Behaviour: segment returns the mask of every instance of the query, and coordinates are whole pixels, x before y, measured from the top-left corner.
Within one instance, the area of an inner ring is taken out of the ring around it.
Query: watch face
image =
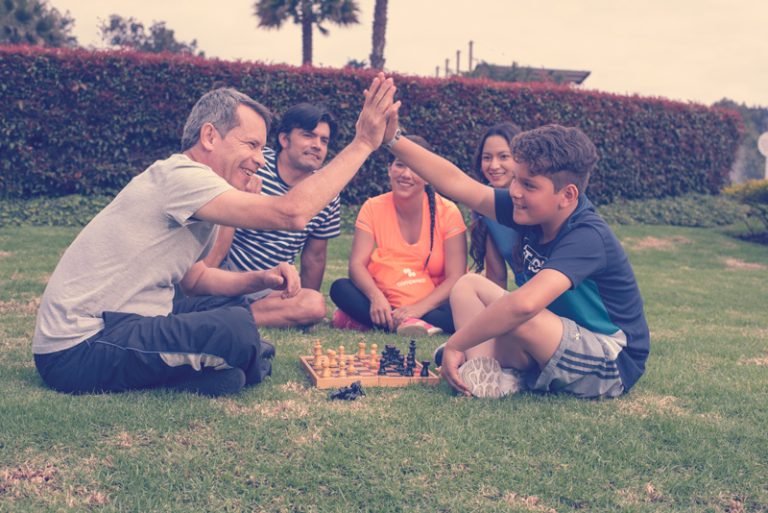
[[[768,157],[768,132],[765,132],[759,137],[757,142],[760,153],[764,156]]]

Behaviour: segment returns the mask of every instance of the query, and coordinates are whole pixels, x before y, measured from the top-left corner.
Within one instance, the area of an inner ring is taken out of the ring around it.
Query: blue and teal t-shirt
[[[644,372],[650,346],[650,336],[643,310],[643,301],[631,266],[622,246],[605,221],[596,213],[593,205],[584,195],[580,196],[577,208],[564,224],[555,238],[547,243],[540,243],[541,227],[516,224],[513,220],[513,204],[508,190],[498,188],[495,192],[496,218],[502,224],[514,228],[520,238],[519,248],[522,253],[523,268],[516,273],[516,277],[525,283],[543,269],[555,269],[571,279],[572,287],[549,305],[548,309],[557,315],[567,318],[594,332],[611,335],[621,329],[626,336],[628,345],[618,354],[617,363],[624,388],[628,391]]]

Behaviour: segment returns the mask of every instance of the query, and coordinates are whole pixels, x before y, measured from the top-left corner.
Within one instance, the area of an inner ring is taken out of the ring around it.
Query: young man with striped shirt
[[[326,315],[325,299],[319,291],[324,273],[328,240],[340,234],[340,201],[337,194],[301,231],[221,228],[214,248],[206,259],[206,265],[237,271],[269,270],[282,262],[294,263],[300,253],[301,271],[301,290],[295,297],[285,299],[281,292],[268,289],[250,295],[252,313],[257,325],[275,327],[309,326],[320,322]],[[264,156],[266,164],[256,172],[257,182],[252,185],[251,192],[272,196],[282,196],[322,166],[326,158],[329,144],[336,130],[336,124],[330,112],[323,106],[301,103],[287,109],[277,129],[276,151],[265,147]]]

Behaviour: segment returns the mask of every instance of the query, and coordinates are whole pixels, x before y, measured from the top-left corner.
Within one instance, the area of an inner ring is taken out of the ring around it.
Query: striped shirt
[[[340,199],[338,195],[311,220],[304,229],[299,231],[273,230],[236,229],[231,247],[223,266],[232,269],[238,269],[243,271],[271,269],[281,262],[294,263],[297,255],[303,248],[308,238],[327,239],[337,237],[340,233]],[[263,182],[261,194],[281,196],[287,193],[291,188],[277,173],[277,156],[271,148],[264,148],[264,156],[266,165],[256,172]]]

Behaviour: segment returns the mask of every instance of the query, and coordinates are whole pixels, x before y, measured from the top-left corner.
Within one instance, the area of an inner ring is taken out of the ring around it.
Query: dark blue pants
[[[55,390],[68,393],[114,392],[170,385],[188,378],[205,369],[241,368],[246,373],[246,384],[257,384],[271,372],[270,361],[261,358],[262,347],[257,329],[249,308],[242,298],[204,296],[200,297],[182,297],[174,301],[173,313],[165,316],[146,317],[131,313],[103,312],[104,330],[71,348],[50,354],[35,355],[36,366],[45,383]]]
[[[367,326],[373,325],[370,315],[371,301],[354,284],[349,278],[342,278],[333,282],[330,291],[330,297],[336,306],[358,322]],[[440,328],[446,333],[454,333],[455,331],[450,305],[447,301],[427,313],[421,319],[432,325]]]

